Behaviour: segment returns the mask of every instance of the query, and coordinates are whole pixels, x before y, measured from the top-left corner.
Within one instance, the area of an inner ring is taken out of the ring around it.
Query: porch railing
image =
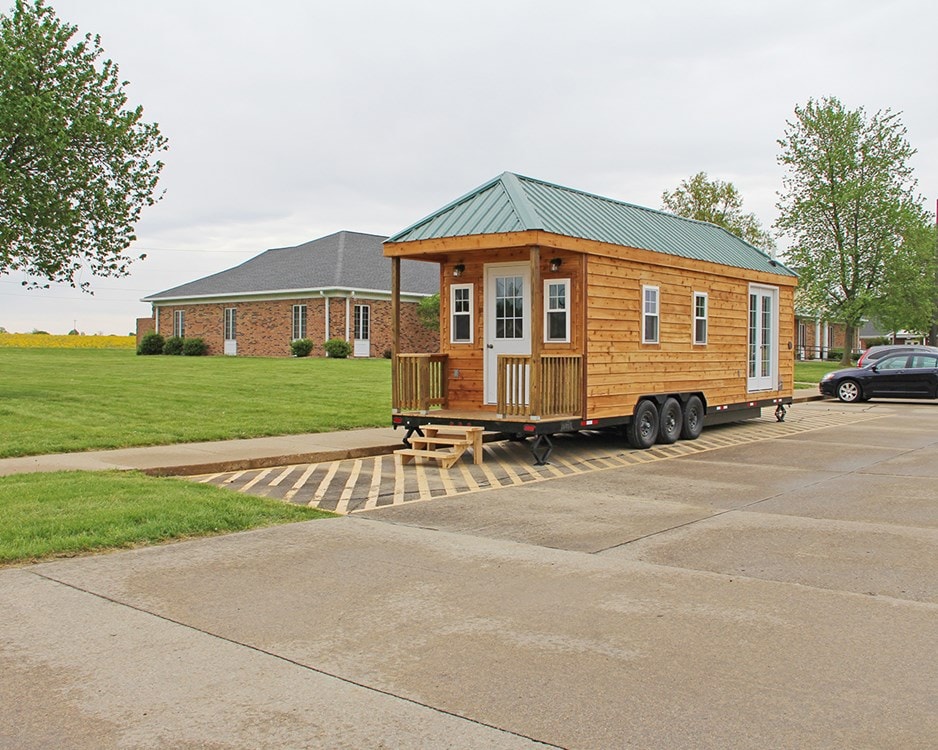
[[[418,411],[425,414],[434,406],[446,406],[446,389],[447,379],[445,354],[398,354],[394,366],[397,370],[396,392],[392,394],[392,408],[398,411]]]
[[[542,354],[536,363],[532,356],[518,355],[498,355],[497,411],[499,415],[536,418],[579,415],[582,411],[582,356],[578,354]],[[532,367],[539,368],[534,372],[538,376],[532,384]]]

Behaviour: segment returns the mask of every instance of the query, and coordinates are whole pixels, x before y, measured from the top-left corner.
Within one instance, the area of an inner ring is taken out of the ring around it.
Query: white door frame
[[[777,390],[778,374],[779,322],[779,289],[775,287],[750,284],[748,294],[748,340],[747,391]]]
[[[355,319],[354,332],[354,357],[370,357],[370,305],[363,303],[356,303],[354,306]],[[365,310],[364,317],[361,317],[360,309]],[[364,332],[365,336],[359,336]]]
[[[486,264],[484,268],[484,400],[486,404],[495,404],[497,400],[498,354],[531,355],[531,265],[526,262]],[[521,278],[520,310],[513,310],[516,314],[520,312],[520,337],[518,329],[513,330],[510,337],[498,336],[496,293],[497,279],[509,278]]]

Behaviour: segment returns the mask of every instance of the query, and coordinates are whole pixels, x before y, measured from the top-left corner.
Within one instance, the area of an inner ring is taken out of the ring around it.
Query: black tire
[[[836,391],[838,399],[842,402],[847,403],[852,403],[863,400],[862,392],[858,383],[855,380],[847,379],[838,384]]]
[[[681,438],[687,440],[695,440],[700,436],[703,430],[704,416],[704,408],[701,399],[696,396],[691,396],[687,401],[684,408]]]
[[[668,398],[662,406],[659,412],[659,422],[657,442],[660,444],[674,444],[679,438],[682,430],[682,426],[683,415],[680,403],[677,399],[672,398]]]
[[[654,402],[646,399],[639,402],[636,407],[632,420],[627,427],[627,438],[631,446],[640,449],[646,449],[652,447],[657,440],[659,428],[659,417],[657,408]]]

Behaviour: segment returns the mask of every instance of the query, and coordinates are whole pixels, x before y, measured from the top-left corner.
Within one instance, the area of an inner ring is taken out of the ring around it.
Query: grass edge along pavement
[[[177,479],[155,478],[131,471],[107,472],[60,472],[48,474],[24,474],[0,477],[0,511],[4,519],[0,529],[0,567],[50,559],[228,533],[284,523],[333,517],[331,513]]]

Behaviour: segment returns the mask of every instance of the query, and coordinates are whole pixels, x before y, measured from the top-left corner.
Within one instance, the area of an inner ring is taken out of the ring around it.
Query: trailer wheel
[[[654,402],[646,399],[641,401],[637,404],[632,420],[627,427],[627,435],[628,441],[632,447],[643,449],[651,448],[657,440],[659,429],[659,417],[657,408]]]
[[[688,400],[684,408],[683,423],[681,434],[681,439],[693,440],[699,437],[703,430],[704,412],[703,404],[699,397],[695,396],[691,396]]]
[[[683,416],[681,406],[678,400],[674,398],[668,398],[660,409],[659,416],[659,424],[657,440],[658,444],[672,444],[676,442],[680,436],[683,426],[682,422]]]

